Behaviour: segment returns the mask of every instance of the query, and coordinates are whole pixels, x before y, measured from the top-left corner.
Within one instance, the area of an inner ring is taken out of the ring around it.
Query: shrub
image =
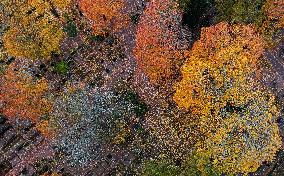
[[[67,73],[69,68],[67,63],[65,61],[61,61],[57,63],[56,63],[54,67],[54,71],[57,73],[62,74],[66,74]]]
[[[71,20],[68,20],[66,25],[64,26],[64,30],[67,34],[69,37],[76,37],[78,33],[77,27],[75,22]]]

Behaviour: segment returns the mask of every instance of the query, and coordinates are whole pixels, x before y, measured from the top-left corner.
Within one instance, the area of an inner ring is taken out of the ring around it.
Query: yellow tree
[[[5,33],[3,37],[4,45],[7,50],[9,54],[18,57],[22,57],[36,59],[49,58],[51,52],[59,52],[59,46],[61,39],[63,36],[63,32],[60,26],[60,20],[58,14],[59,11],[67,7],[70,0],[52,0],[48,1],[42,0],[23,0],[15,1],[5,0],[1,2],[1,3],[4,8],[3,13],[4,18],[4,22],[10,27]]]
[[[275,121],[278,116],[278,111],[274,103],[274,97],[256,81],[256,74],[258,70],[258,62],[263,52],[263,47],[264,43],[261,37],[257,34],[252,26],[235,25],[231,26],[226,23],[219,23],[217,25],[202,29],[201,36],[199,40],[195,43],[190,54],[182,68],[182,79],[176,86],[176,92],[174,96],[174,100],[180,108],[188,110],[199,119],[200,132],[206,136],[206,140],[196,143],[197,153],[201,156],[208,157],[213,159],[213,165],[222,172],[229,173],[244,173],[253,172],[265,161],[271,161],[281,145],[281,139],[279,133],[278,127]],[[201,160],[199,166],[201,170],[205,167]]]

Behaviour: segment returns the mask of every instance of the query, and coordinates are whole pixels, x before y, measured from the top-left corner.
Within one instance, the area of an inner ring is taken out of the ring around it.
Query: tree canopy
[[[59,11],[67,7],[70,0],[60,1],[56,0],[54,1],[32,0],[22,0],[14,2],[14,1],[5,0],[0,3],[4,6],[3,17],[4,22],[8,25],[8,29],[5,32],[3,37],[4,45],[10,55],[17,57],[21,57],[34,59],[40,59],[49,58],[52,52],[60,52],[60,42],[63,36],[63,32],[60,26]]]
[[[271,94],[256,81],[258,67],[258,63],[263,51],[263,43],[262,39],[252,26],[236,25],[230,25],[227,23],[221,23],[207,28],[203,28],[200,39],[194,45],[190,54],[182,68],[182,79],[176,86],[176,91],[174,99],[179,107],[188,110],[199,118],[198,124],[201,128],[202,133],[208,138],[203,142],[196,144],[198,152],[203,152],[213,158],[213,163],[216,168],[225,173],[246,173],[256,171],[263,161],[271,161],[276,152],[281,145],[280,137],[278,127],[275,121],[278,116],[278,111],[275,105],[274,96]]]
[[[19,69],[14,62],[7,68],[4,74],[0,79],[0,102],[1,106],[0,109],[2,114],[6,116],[10,119],[23,118],[31,120],[33,122],[39,122],[39,118],[44,115],[51,111],[52,105],[45,95],[48,89],[48,84],[47,80],[43,78],[39,79],[34,79],[28,72],[23,69]]]
[[[122,9],[123,9],[125,5],[123,0],[116,0],[112,1],[106,0],[79,0],[79,3],[80,7],[85,14],[89,19],[93,21],[93,31],[95,35],[106,35],[106,34],[119,29],[123,26],[128,22],[128,16],[123,15],[122,13]]]
[[[138,67],[142,69],[148,76],[152,83],[159,83],[167,81],[172,80],[175,73],[175,69],[177,65],[182,58],[181,52],[178,49],[180,41],[178,41],[179,30],[178,26],[180,25],[181,21],[181,15],[178,9],[178,5],[175,1],[171,0],[162,1],[162,0],[156,1],[150,1],[143,14],[139,23],[138,24],[138,28],[136,34],[136,45],[134,49],[134,54],[138,63]]]

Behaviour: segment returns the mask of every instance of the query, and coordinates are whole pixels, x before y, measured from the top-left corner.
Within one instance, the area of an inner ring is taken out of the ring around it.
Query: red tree
[[[139,21],[136,37],[136,45],[134,49],[134,54],[137,60],[138,65],[141,69],[145,71],[152,83],[160,83],[165,80],[169,79],[175,75],[173,71],[181,57],[180,51],[178,51],[179,43],[178,39],[179,31],[179,25],[181,21],[181,15],[178,10],[178,5],[175,1],[171,0],[152,0],[149,4],[141,18],[140,23]]]

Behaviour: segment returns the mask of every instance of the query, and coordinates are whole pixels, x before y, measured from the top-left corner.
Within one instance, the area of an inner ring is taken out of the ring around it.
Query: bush
[[[69,19],[67,23],[64,27],[64,30],[67,34],[69,37],[76,37],[78,33],[77,27],[74,21],[70,20]]]
[[[67,73],[69,68],[67,63],[65,61],[61,61],[57,63],[56,63],[54,67],[54,71],[57,73],[62,74],[66,74]]]

